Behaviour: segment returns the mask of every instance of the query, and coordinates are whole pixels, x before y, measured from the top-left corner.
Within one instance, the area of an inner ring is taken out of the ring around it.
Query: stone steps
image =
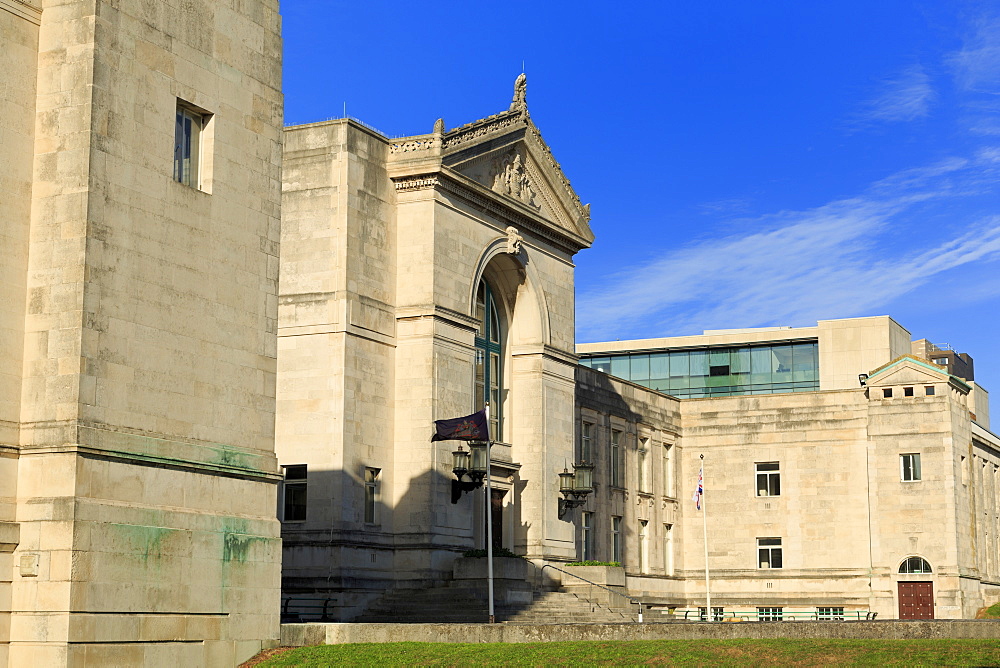
[[[355,621],[375,623],[483,623],[488,621],[488,605],[483,588],[458,586],[418,590],[395,590],[388,592]],[[522,604],[498,603],[495,607],[496,621],[530,624],[574,623],[620,623],[637,621],[634,612],[613,610],[566,592],[534,592],[531,601]]]

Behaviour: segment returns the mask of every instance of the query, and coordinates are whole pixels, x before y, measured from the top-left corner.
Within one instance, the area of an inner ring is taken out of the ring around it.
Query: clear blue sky
[[[284,0],[286,124],[340,117],[344,110],[392,136],[428,133],[439,116],[450,128],[505,109],[524,61],[530,113],[583,201],[591,203],[596,244],[577,256],[578,341],[700,333],[705,328],[814,324],[817,319],[889,314],[914,334],[974,355],[977,381],[1000,398],[1000,357],[995,336],[1000,320],[1000,6],[989,2],[864,0],[603,3],[574,2],[342,2],[338,0]]]

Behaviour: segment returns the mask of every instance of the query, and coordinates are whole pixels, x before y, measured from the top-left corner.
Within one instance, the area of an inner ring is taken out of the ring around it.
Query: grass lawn
[[[1000,666],[1000,640],[870,640],[810,639],[742,640],[674,640],[603,642],[597,641],[505,644],[500,643],[482,644],[419,643],[353,644],[297,648],[280,653],[256,665],[260,668],[276,666],[404,666],[421,665],[444,666],[623,666],[650,665],[731,666]]]

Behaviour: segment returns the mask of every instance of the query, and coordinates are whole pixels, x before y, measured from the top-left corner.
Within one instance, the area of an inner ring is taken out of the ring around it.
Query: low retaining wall
[[[516,643],[529,642],[684,639],[852,638],[862,639],[975,638],[1000,640],[1000,620],[913,620],[909,621],[699,623],[659,622],[640,624],[417,624],[329,623],[281,624],[281,646],[292,646],[354,643],[417,642],[485,643],[490,642]]]

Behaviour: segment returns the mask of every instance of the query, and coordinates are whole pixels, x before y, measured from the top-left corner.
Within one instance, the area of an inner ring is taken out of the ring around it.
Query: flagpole
[[[487,533],[487,550],[488,598],[489,623],[495,623],[494,604],[493,548],[492,523],[491,507],[492,503],[491,488],[491,451],[492,435],[490,431],[489,403],[487,402],[485,408],[487,431],[486,461],[485,510]]]
[[[706,599],[706,620],[713,621],[711,602],[710,584],[709,563],[708,535],[707,528],[707,507],[705,501],[704,482],[704,455],[701,453],[701,478],[700,485],[702,490],[701,495],[701,508],[703,519],[704,547],[705,569]]]

